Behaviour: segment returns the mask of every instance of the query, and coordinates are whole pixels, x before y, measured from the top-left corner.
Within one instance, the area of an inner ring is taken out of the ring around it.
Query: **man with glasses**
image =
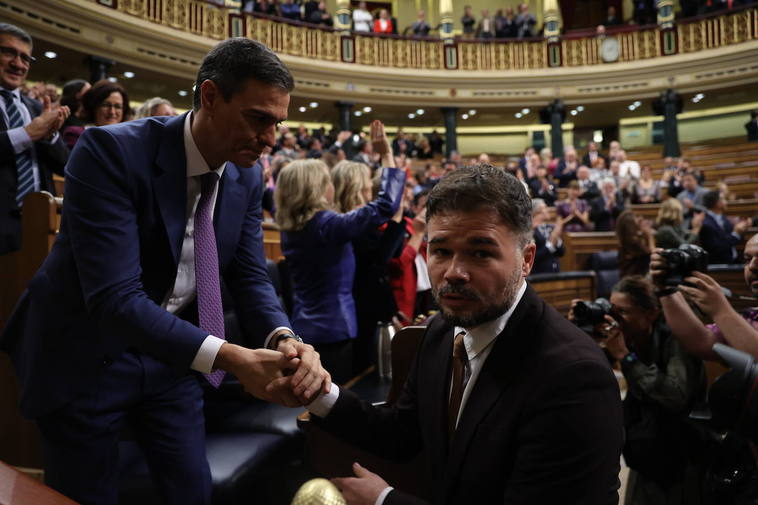
[[[54,107],[47,96],[43,97],[43,104],[20,94],[20,89],[34,60],[32,54],[32,39],[25,31],[13,25],[0,22],[0,255],[19,249],[21,241],[21,212],[24,196],[35,191],[55,192],[52,177],[53,172],[63,175],[63,169],[68,157],[68,150],[57,133],[69,114],[68,107]]]

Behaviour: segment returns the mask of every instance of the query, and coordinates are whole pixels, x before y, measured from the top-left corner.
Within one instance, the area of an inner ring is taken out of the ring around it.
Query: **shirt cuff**
[[[201,345],[194,359],[191,364],[191,369],[206,374],[213,372],[213,366],[220,347],[227,341],[209,334]]]
[[[33,146],[33,142],[26,131],[24,127],[18,127],[8,130],[7,132],[10,142],[13,147],[15,154],[19,154],[29,149]]]
[[[309,412],[321,418],[326,418],[335,404],[339,396],[339,387],[333,382],[329,392],[325,394],[322,393],[306,407]]]
[[[278,333],[282,330],[285,330],[294,335],[294,333],[290,328],[286,327],[277,327],[269,333],[264,342],[264,348],[268,349],[270,344],[271,344],[271,339]]]
[[[551,253],[555,253],[557,249],[557,248],[552,242],[548,240],[545,244],[546,247]]]
[[[383,505],[383,503],[387,496],[394,488],[390,486],[388,486],[383,490],[377,498],[375,502],[375,505]]]

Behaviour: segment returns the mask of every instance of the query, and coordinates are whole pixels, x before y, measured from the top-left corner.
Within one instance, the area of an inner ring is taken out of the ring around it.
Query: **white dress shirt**
[[[32,122],[31,114],[21,99],[19,87],[13,90],[1,87],[0,88],[11,92],[13,96],[13,100],[20,113],[23,122],[23,126],[5,130],[15,154],[19,154],[25,151],[30,150],[34,180],[33,191],[41,191],[39,168],[37,162],[35,150],[33,148],[34,144],[24,128]],[[7,126],[9,126],[9,118],[6,109],[6,103],[5,98],[0,95],[0,111]],[[56,132],[52,138],[51,143],[57,141],[58,133]]]
[[[636,161],[630,160],[626,160],[620,163],[619,168],[619,175],[623,177],[632,177],[636,179],[640,178],[640,164]]]
[[[193,113],[191,111],[185,118],[183,134],[186,160],[187,180],[187,220],[175,282],[171,290],[166,296],[162,305],[170,314],[179,312],[193,301],[196,295],[194,244],[194,216],[201,194],[200,176],[211,171],[196,144],[192,135],[191,126]],[[191,365],[192,369],[206,374],[211,372],[218,352],[225,340],[209,334],[201,345]],[[211,219],[213,219],[219,186],[217,182],[211,200]],[[212,171],[217,173],[220,181],[225,169],[226,162]],[[273,330],[268,336],[265,342],[265,347],[269,344],[271,337],[282,329],[290,329],[281,327]]]
[[[366,10],[360,9],[355,9],[352,14],[354,26],[354,31],[359,32],[372,32],[373,17],[371,13]]]
[[[464,332],[464,345],[468,358],[466,376],[469,377],[464,390],[458,415],[456,426],[485,363],[494,346],[492,344],[504,329],[523,296],[527,285],[525,280],[519,288],[512,304],[506,312],[496,319],[472,328],[467,329],[455,326],[454,335]],[[329,413],[339,397],[339,387],[333,383],[329,392],[320,396],[306,407],[308,411],[324,419]],[[374,505],[382,505],[387,495],[392,491],[393,487],[389,486],[382,491]],[[452,382],[450,388],[449,395],[452,390]]]

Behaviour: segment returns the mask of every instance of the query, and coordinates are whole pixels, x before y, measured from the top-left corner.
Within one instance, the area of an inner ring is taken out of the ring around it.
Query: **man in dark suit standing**
[[[534,229],[533,236],[535,247],[535,257],[533,266],[531,270],[531,274],[544,273],[554,273],[560,271],[560,267],[559,258],[564,255],[565,250],[561,236],[563,228],[563,220],[558,216],[556,224],[549,223],[549,217],[548,208],[544,200],[540,199],[532,199],[533,208],[532,219],[532,224]]]
[[[709,264],[732,264],[738,262],[738,254],[735,247],[741,242],[741,236],[751,224],[751,219],[743,219],[734,226],[724,214],[727,204],[718,190],[712,190],[703,195],[703,205],[707,210],[699,234],[700,242],[703,248],[709,253]]]
[[[25,31],[13,25],[0,22],[0,255],[19,249],[21,242],[21,209],[24,197],[29,193],[37,191],[47,191],[55,194],[52,178],[53,171],[61,176],[68,156],[68,150],[57,132],[70,113],[68,107],[53,107],[48,97],[43,97],[44,105],[19,93],[34,59],[32,55],[32,39]]]
[[[590,202],[590,219],[595,225],[595,231],[613,231],[615,228],[615,221],[624,209],[624,200],[621,192],[617,190],[615,181],[609,177],[600,181],[602,194],[594,199]]]
[[[401,395],[392,408],[374,407],[351,392],[334,387],[309,406],[314,422],[336,436],[386,458],[408,460],[423,452],[430,485],[419,498],[395,489],[377,475],[355,463],[355,477],[334,479],[349,505],[360,503],[407,504],[558,504],[609,505],[618,503],[617,488],[623,425],[618,385],[601,351],[591,339],[543,301],[525,281],[535,257],[531,223],[532,204],[521,182],[498,168],[483,164],[450,172],[431,190],[427,204],[428,264],[433,293],[442,311],[428,326]]]
[[[52,250],[24,293],[0,340],[0,348],[12,354],[19,378],[22,413],[36,420],[43,437],[46,483],[82,504],[116,504],[118,489],[118,442],[123,429],[130,427],[146,454],[164,504],[210,504],[211,480],[205,453],[202,384],[218,387],[227,371],[255,396],[288,404],[306,403],[320,390],[329,388],[329,376],[321,367],[316,353],[293,334],[268,277],[262,243],[262,172],[253,166],[263,149],[274,145],[277,125],[286,118],[293,78],[272,50],[253,40],[238,38],[221,42],[204,59],[196,80],[193,111],[178,117],[150,118],[86,130],[78,142],[66,167],[66,195],[60,231]],[[231,292],[246,341],[257,341],[263,349],[249,349],[226,342],[220,287],[221,276]],[[294,370],[294,389],[267,391],[265,386],[288,370]]]

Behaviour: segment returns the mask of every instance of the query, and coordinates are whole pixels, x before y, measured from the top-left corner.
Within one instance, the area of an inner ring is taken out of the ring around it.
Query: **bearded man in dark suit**
[[[511,175],[486,163],[450,172],[431,190],[427,204],[428,266],[433,292],[442,312],[429,323],[400,398],[393,407],[374,407],[349,391],[335,387],[308,406],[316,424],[344,440],[389,459],[409,460],[422,452],[429,486],[417,497],[394,488],[378,475],[355,463],[355,477],[333,479],[350,505],[361,503],[404,504],[550,504],[617,505],[618,476],[623,427],[620,398],[616,380],[597,344],[541,299],[526,281],[535,257],[531,223],[532,204],[522,184]]]

